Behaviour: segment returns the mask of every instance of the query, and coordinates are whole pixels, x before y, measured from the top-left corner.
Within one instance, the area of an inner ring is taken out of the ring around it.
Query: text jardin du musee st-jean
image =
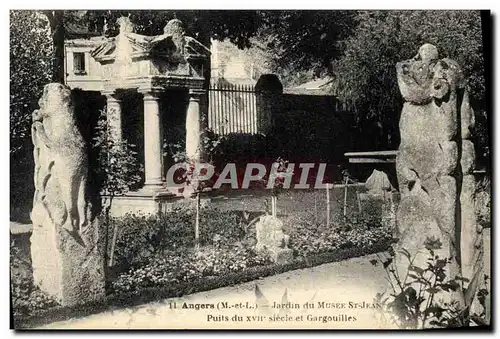
[[[190,303],[184,302],[180,304],[173,302],[170,303],[170,309],[197,310],[255,310],[259,308],[265,308],[279,310],[295,310],[299,309],[306,310],[335,310],[335,311],[352,309],[377,309],[381,307],[378,304],[364,301],[360,302],[355,302],[351,301],[345,302],[327,302],[323,301],[311,302],[307,302],[302,304],[290,302],[282,303],[273,302],[272,304],[264,306],[248,302],[230,303],[226,301],[222,301],[217,303]],[[268,316],[260,315],[236,315],[230,316],[222,314],[207,314],[207,321],[212,322],[226,322],[231,321],[244,322],[261,322],[267,320],[271,322],[299,321],[322,322],[348,322],[357,320],[357,317],[343,313],[330,315],[316,315],[312,314],[293,316],[289,314],[276,314]]]

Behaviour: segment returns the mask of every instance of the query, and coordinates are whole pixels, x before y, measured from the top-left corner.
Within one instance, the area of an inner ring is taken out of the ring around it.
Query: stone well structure
[[[163,154],[163,143],[167,133],[164,119],[168,118],[161,106],[172,106],[171,102],[183,97],[187,103],[170,108],[185,124],[186,155],[193,160],[199,159],[202,155],[200,139],[207,113],[205,105],[204,75],[210,56],[210,51],[198,41],[186,35],[181,21],[174,19],[166,24],[163,35],[147,36],[134,33],[134,26],[128,18],[123,17],[118,20],[120,27],[119,36],[108,38],[103,37],[71,40],[66,42],[66,84],[73,89],[77,88],[87,91],[99,92],[106,97],[108,122],[117,141],[128,136],[124,134],[125,127],[130,130],[131,126],[124,126],[129,115],[138,115],[143,111],[142,121],[143,131],[139,131],[143,144],[145,179],[144,186],[139,190],[120,197],[116,197],[111,211],[111,215],[121,215],[127,212],[140,211],[154,213],[166,207],[166,202],[172,198],[173,194],[165,185],[165,174],[168,166],[165,162]],[[130,109],[131,103],[127,101],[131,94],[142,96],[142,107]],[[169,93],[170,99],[165,100],[164,95]],[[130,110],[125,115],[124,107]]]

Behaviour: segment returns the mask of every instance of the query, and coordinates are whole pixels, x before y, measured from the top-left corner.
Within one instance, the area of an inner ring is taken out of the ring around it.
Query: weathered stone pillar
[[[473,172],[475,165],[475,151],[473,142],[471,140],[471,132],[474,127],[475,121],[474,112],[470,105],[468,92],[465,89],[460,110],[462,147],[461,148],[461,159],[460,164],[463,175],[460,194],[461,230],[460,235],[461,263],[462,275],[471,280],[476,276],[477,285],[475,290],[482,286],[484,274],[490,276],[490,272],[485,273],[484,261],[483,228],[477,223],[476,216],[475,202],[476,182]],[[471,311],[480,314],[481,312],[481,307],[476,297],[471,307]]]
[[[206,91],[202,90],[192,90],[189,91],[189,103],[186,116],[186,152],[187,158],[196,162],[200,161],[203,152],[201,143],[202,129],[202,122],[201,101],[203,96],[206,95]]]
[[[107,105],[107,117],[108,125],[111,131],[112,136],[115,141],[120,142],[123,140],[122,113],[121,106],[121,101],[115,92],[106,92],[102,94],[106,95]]]
[[[34,161],[35,165],[34,178],[35,189],[31,219],[33,223],[33,232],[31,238],[31,250],[34,280],[41,290],[58,300],[62,305],[67,306],[93,301],[104,297],[104,246],[105,242],[104,233],[100,230],[98,220],[92,218],[90,201],[88,200],[87,187],[89,167],[86,145],[76,125],[75,112],[69,88],[60,84],[53,83],[45,86],[43,95],[39,102],[40,109],[33,113],[32,136],[34,147]]]
[[[162,124],[159,106],[159,93],[150,91],[151,92],[144,92],[144,155],[145,159],[144,163],[145,167],[145,188],[157,188],[162,187],[163,183],[162,177],[163,169],[163,157],[162,142],[163,138],[162,133]]]
[[[414,58],[397,64],[398,85],[405,101],[400,120],[401,141],[396,162],[401,198],[396,217],[399,233],[398,249],[404,248],[414,255],[424,247],[424,243],[429,236],[441,241],[441,248],[435,248],[434,252],[441,258],[450,258],[451,263],[447,265],[446,275],[452,278],[461,275],[460,265],[459,221],[460,211],[459,200],[462,177],[459,169],[460,157],[459,97],[457,92],[462,81],[460,68],[455,61],[447,59],[438,60],[438,52],[435,46],[425,44],[420,49],[418,55]],[[396,250],[399,276],[405,276],[408,269],[408,261]],[[424,252],[412,264],[419,267],[426,267],[427,256]],[[463,305],[463,296],[457,291],[453,298]]]
[[[472,277],[476,267],[476,263],[480,258],[482,254],[479,253],[480,248],[482,251],[481,240],[481,230],[476,222],[476,218],[474,202],[475,188],[475,178],[473,174],[475,163],[475,155],[474,144],[470,139],[472,130],[474,126],[474,112],[470,106],[468,93],[465,91],[461,107],[461,127],[462,147],[461,166],[463,178],[460,197],[462,230],[461,231],[461,245],[462,271],[465,277]]]

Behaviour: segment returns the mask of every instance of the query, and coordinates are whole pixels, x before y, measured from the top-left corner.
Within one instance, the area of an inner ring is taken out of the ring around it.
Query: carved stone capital
[[[119,103],[121,102],[121,98],[116,91],[102,91],[101,94],[106,97],[107,102],[109,103],[113,102],[115,103]]]
[[[140,91],[138,92],[143,94],[143,100],[146,102],[155,101],[155,102],[159,101],[160,95],[161,95],[161,91],[157,90],[138,90]]]
[[[203,96],[207,94],[207,91],[202,89],[190,89],[189,92],[189,100],[192,101],[200,101]]]

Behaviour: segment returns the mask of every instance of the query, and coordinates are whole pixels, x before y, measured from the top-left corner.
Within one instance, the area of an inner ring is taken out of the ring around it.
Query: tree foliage
[[[49,23],[50,30],[52,41],[52,47],[53,51],[52,56],[52,81],[64,84],[65,77],[64,62],[64,52],[65,30],[65,21],[70,21],[72,16],[71,11],[55,10],[47,10],[42,12],[46,17]]]
[[[127,193],[131,187],[137,186],[141,181],[141,175],[143,171],[142,165],[138,162],[137,157],[136,146],[127,142],[126,140],[117,140],[113,134],[113,130],[109,126],[110,121],[105,110],[101,110],[96,129],[92,142],[92,147],[97,150],[98,160],[97,168],[95,168],[95,175],[98,179],[99,185],[101,189],[101,193],[107,196],[112,200],[116,196]]]
[[[22,149],[30,135],[31,113],[36,109],[45,84],[50,82],[52,73],[52,44],[47,18],[34,11],[14,10],[10,12],[10,134],[11,138],[10,153],[14,155]]]
[[[167,10],[163,11],[157,10],[93,10],[87,11],[86,16],[82,19],[88,21],[89,29],[106,35],[113,36],[118,34],[118,26],[116,22],[119,17],[124,16],[128,16],[135,25],[136,33],[148,35],[157,35],[163,33],[163,29],[169,20],[176,18],[180,20],[184,23],[187,33],[206,45],[210,45],[210,38],[221,40],[228,39],[241,48],[249,46],[249,38],[255,34],[259,26],[260,21],[256,11],[217,10]]]
[[[364,11],[357,14],[352,35],[342,43],[343,55],[333,62],[332,74],[336,77],[335,93],[344,101],[351,104],[360,124],[371,124],[378,127],[379,145],[394,149],[399,143],[397,126],[403,102],[398,89],[395,67],[396,63],[414,56],[422,44],[429,43],[437,45],[441,58],[446,57],[456,60],[462,67],[469,86],[473,107],[477,110],[485,110],[484,100],[485,90],[480,12],[475,11]]]
[[[305,11],[296,10],[292,11],[263,11],[259,12],[261,19],[261,27],[259,31],[258,46],[271,52],[271,66],[274,72],[279,74],[284,84],[293,84],[326,74],[331,70],[331,61],[341,55],[341,47],[338,42],[346,38],[351,31],[355,11],[337,11],[315,10]]]

